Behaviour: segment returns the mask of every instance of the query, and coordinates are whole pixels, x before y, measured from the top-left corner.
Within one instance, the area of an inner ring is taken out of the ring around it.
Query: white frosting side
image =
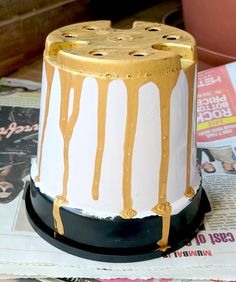
[[[92,200],[92,186],[97,145],[97,119],[98,97],[98,86],[95,78],[87,77],[83,83],[80,104],[80,110],[71,139],[69,149],[69,174],[67,190],[67,198],[70,206],[82,209],[84,213],[100,217],[117,216],[123,207],[122,183],[123,173],[124,141],[126,125],[127,103],[127,89],[125,83],[121,80],[115,80],[109,83],[107,105],[105,142],[99,190],[99,200]],[[159,173],[161,156],[161,141],[160,96],[158,86],[150,82],[139,88],[139,100],[138,117],[132,164],[132,182],[131,193],[133,201],[133,209],[137,211],[137,217],[152,215],[151,208],[157,204],[158,200]],[[189,203],[189,199],[184,196],[186,185],[186,158],[188,115],[188,87],[185,75],[182,71],[171,96],[170,137],[170,153],[167,196],[167,200],[172,204],[172,214],[178,213]],[[58,69],[55,69],[51,93],[50,106],[42,154],[41,173],[40,183],[35,183],[42,192],[53,198],[62,194],[63,164],[63,140],[59,125],[60,107],[60,97],[61,93]],[[196,176],[195,163],[191,171],[191,184],[197,189],[200,180]],[[46,77],[43,73],[43,82],[41,110],[44,114],[44,109],[46,90]],[[36,161],[32,167],[31,173],[33,180],[38,172]],[[73,102],[73,89],[70,93],[70,106]],[[40,119],[40,129],[42,130],[42,113]],[[196,149],[192,149],[193,157]]]
[[[155,84],[150,82],[141,87],[139,91],[139,108],[137,126],[135,138],[133,159],[132,166],[132,184],[133,206],[134,209],[150,215],[151,213],[151,208],[155,206],[158,200],[159,173],[161,154],[161,127],[160,114],[159,110],[160,106],[159,90]]]
[[[102,168],[99,192],[100,190],[100,195],[99,200],[91,202],[97,206],[99,210],[107,212],[111,211],[117,214],[122,210],[122,198],[123,200],[122,191],[123,165],[123,152],[126,124],[126,117],[127,109],[126,105],[127,97],[127,91],[126,86],[122,80],[115,80],[110,83],[108,91],[106,121],[106,125],[105,142],[102,163]],[[92,198],[90,193],[90,203]]]
[[[191,154],[190,173],[190,184],[192,188],[196,191],[199,186],[201,178],[197,168],[196,167],[196,133],[197,115],[197,111],[196,107],[197,103],[196,101],[197,99],[197,63],[195,67],[194,88],[193,107],[193,114],[192,118],[193,122],[192,124],[191,141]]]
[[[84,81],[81,95],[79,116],[75,125],[71,140],[69,147],[69,169],[68,190],[67,197],[70,205],[84,209],[86,206],[91,207],[89,203],[94,202],[92,199],[92,184],[94,168],[94,164],[97,145],[97,113],[98,91],[96,80],[93,78],[87,77]],[[63,151],[63,147],[59,149]],[[98,208],[94,207],[95,211]]]
[[[45,109],[46,95],[46,91],[47,85],[45,69],[45,63],[43,63],[42,70],[42,77],[41,90],[40,107],[39,124],[39,128],[42,129],[44,116]],[[42,136],[42,130],[39,130],[38,137],[38,144],[40,144]],[[41,155],[40,154],[40,146],[38,146],[37,149],[37,156]]]
[[[60,86],[59,73],[57,69],[55,69],[51,92],[51,97],[49,106],[49,110],[46,128],[44,142],[42,150],[42,157],[41,174],[40,181],[42,185],[42,190],[47,194],[53,197],[61,193],[62,189],[63,173],[63,139],[61,134],[59,125],[60,107],[60,101],[61,103],[60,94]],[[46,93],[41,93],[44,95]]]
[[[174,88],[171,96],[170,119],[170,143],[169,158],[168,181],[167,198],[170,203],[174,202],[183,197],[184,193],[186,189],[186,171],[187,149],[188,120],[188,87],[187,80],[183,71],[181,71],[177,82]]]

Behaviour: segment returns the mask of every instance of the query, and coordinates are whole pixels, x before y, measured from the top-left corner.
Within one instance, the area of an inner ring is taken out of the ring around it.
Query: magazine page
[[[29,180],[30,159],[36,155],[37,137],[38,108],[24,108],[22,103],[20,107],[1,106],[1,116],[0,132],[2,149],[0,154],[1,168],[0,172],[2,183],[0,200],[0,216],[1,220],[0,231],[0,278],[19,278],[28,277],[40,279],[47,278],[68,277],[75,278],[82,277],[106,279],[113,278],[146,279],[158,279],[163,278],[172,280],[177,279],[210,279],[235,280],[236,274],[236,228],[235,224],[236,212],[234,203],[236,199],[234,175],[210,173],[203,175],[203,185],[207,192],[212,206],[212,212],[207,216],[199,234],[186,246],[164,257],[135,263],[108,263],[89,260],[70,255],[54,247],[42,239],[34,232],[27,219],[25,211],[24,190]],[[31,104],[32,94],[29,90],[29,95],[25,105]],[[206,157],[203,153],[201,162]],[[10,177],[11,173],[15,177]]]
[[[29,179],[29,169],[31,164],[31,160],[36,154],[36,150],[38,135],[38,109],[14,107],[0,106],[0,204],[6,204],[12,202],[26,186]]]
[[[197,109],[197,141],[198,147],[205,148],[210,148],[223,147],[228,148],[236,145],[236,79],[235,81],[236,73],[236,62],[205,70],[198,73],[198,86]]]
[[[23,81],[15,79],[1,79],[0,82],[0,196],[1,212],[5,212],[6,216],[8,213],[7,208],[7,204],[13,202],[24,189],[29,181],[29,173],[32,158],[35,157],[36,153],[38,134],[38,123],[39,111],[38,107],[39,103],[35,101],[40,98],[40,84],[28,81]],[[30,102],[35,107],[29,107],[29,106]],[[12,101],[11,106],[9,106],[9,101]],[[31,98],[34,94],[37,97]],[[15,105],[13,103],[17,101]]]
[[[228,176],[223,179],[230,183],[230,179],[235,179],[230,176],[236,176],[236,78],[236,62],[234,62],[229,64],[213,68],[198,73],[198,87],[197,110],[197,143],[198,147],[197,154],[197,166],[201,169],[202,175],[206,177],[212,173],[216,179],[218,174]]]

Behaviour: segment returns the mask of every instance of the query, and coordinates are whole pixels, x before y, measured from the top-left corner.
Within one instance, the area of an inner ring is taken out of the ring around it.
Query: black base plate
[[[69,253],[77,256],[98,261],[115,262],[133,262],[146,260],[164,256],[180,248],[192,240],[199,230],[201,228],[205,213],[210,211],[210,205],[204,190],[201,186],[198,191],[187,207],[178,214],[171,216],[169,243],[170,247],[165,251],[159,251],[157,241],[161,239],[162,231],[162,218],[159,216],[150,216],[143,219],[134,219],[126,220],[119,217],[115,218],[99,219],[95,217],[90,217],[82,215],[81,210],[62,207],[60,212],[65,231],[63,236],[55,232],[52,214],[52,207],[53,201],[39,190],[31,179],[31,185],[27,188],[26,195],[26,208],[29,221],[37,233],[44,239],[56,247]]]

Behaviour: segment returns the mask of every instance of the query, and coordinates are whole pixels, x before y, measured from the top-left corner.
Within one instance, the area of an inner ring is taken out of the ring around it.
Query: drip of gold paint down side
[[[40,181],[41,169],[42,153],[45,135],[46,128],[48,116],[50,100],[52,83],[54,74],[54,68],[52,65],[45,61],[45,69],[47,84],[46,96],[45,107],[44,115],[43,120],[42,131],[41,140],[39,145],[40,147],[38,159],[38,174],[35,179],[36,181]]]
[[[123,199],[124,203],[123,205],[123,209],[120,213],[120,216],[125,219],[130,219],[138,213],[132,209],[131,181],[132,177],[132,167],[133,151],[136,129],[137,125],[138,111],[139,87],[142,85],[138,85],[131,81],[126,81],[127,91],[127,109],[126,126],[125,137],[124,148],[123,171]]]
[[[160,80],[156,81],[157,86],[159,87],[160,95],[161,126],[161,160],[159,178],[159,189],[158,202],[156,206],[151,210],[162,217],[162,237],[157,243],[159,246],[159,250],[165,251],[169,247],[168,244],[169,231],[170,227],[171,211],[172,209],[170,204],[167,200],[167,181],[168,177],[169,157],[169,147],[170,125],[170,100],[173,89],[178,79],[179,71],[175,71],[175,72]]]
[[[97,145],[95,163],[95,164],[92,189],[92,196],[94,200],[98,200],[99,196],[99,188],[101,172],[103,154],[104,150],[105,138],[106,116],[107,101],[108,91],[108,86],[110,81],[99,79],[101,80],[97,80],[98,86],[98,111],[97,138]]]
[[[62,195],[55,197],[53,205],[53,214],[55,225],[55,229],[59,234],[64,235],[64,229],[60,214],[60,207],[64,205],[68,204],[67,195],[67,189],[69,169],[69,146],[74,127],[77,120],[79,114],[80,106],[81,91],[83,78],[79,76],[72,77],[72,73],[59,69],[60,78],[61,84],[61,94],[60,117],[60,128],[63,138],[64,149],[63,150],[64,165],[63,180],[63,188]],[[74,92],[72,113],[69,118],[70,92],[71,88],[74,88]]]
[[[194,86],[195,66],[195,63],[192,63],[192,64],[184,69],[188,84],[188,127],[187,146],[187,154],[186,167],[187,165],[186,172],[186,187],[185,196],[191,198],[189,197],[193,197],[195,193],[193,188],[190,185],[190,179],[191,159],[191,148],[192,130],[192,126],[193,118],[192,120],[193,110],[193,106]]]

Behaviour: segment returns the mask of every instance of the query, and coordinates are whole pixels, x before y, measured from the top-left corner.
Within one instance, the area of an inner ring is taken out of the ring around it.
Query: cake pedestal
[[[31,179],[31,183],[26,192],[26,207],[28,218],[36,232],[44,239],[58,248],[74,255],[93,260],[112,262],[133,262],[146,260],[164,256],[180,248],[187,243],[191,241],[201,227],[205,213],[210,211],[210,205],[205,192],[201,186],[196,194],[190,201],[189,205],[179,213],[171,216],[170,231],[168,243],[170,247],[163,251],[158,250],[157,242],[162,238],[162,217],[156,215],[147,217],[140,219],[136,218],[128,220],[123,219],[120,217],[102,219],[83,215],[82,210],[63,207],[60,210],[66,233],[62,236],[54,231],[54,222],[52,214],[53,200],[41,193]]]

